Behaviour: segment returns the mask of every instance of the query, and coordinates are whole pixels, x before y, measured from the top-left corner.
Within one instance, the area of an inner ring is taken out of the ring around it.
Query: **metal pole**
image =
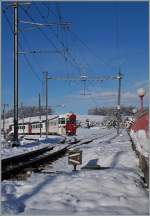
[[[6,138],[5,127],[5,108],[9,106],[8,104],[3,104],[3,130],[4,138]]]
[[[23,136],[24,134],[24,117],[23,106],[23,102],[21,102],[21,115],[23,126]]]
[[[142,113],[144,109],[143,106],[143,100],[144,96],[142,96],[140,97],[141,103],[141,111]]]
[[[18,4],[19,3],[15,2],[14,7],[14,139],[15,143],[18,143]]]
[[[41,121],[41,103],[40,92],[39,94],[39,112],[40,124],[40,138],[41,136],[41,124],[42,126]]]
[[[5,139],[5,105],[4,103],[3,112],[3,133]]]
[[[46,140],[48,137],[48,72],[45,72],[45,77],[46,91],[46,105],[45,103],[46,109]]]
[[[117,113],[117,135],[119,135],[120,125],[120,106],[121,92],[121,82],[122,76],[120,75],[122,75],[119,69],[118,79],[119,83],[118,90],[118,98]]]

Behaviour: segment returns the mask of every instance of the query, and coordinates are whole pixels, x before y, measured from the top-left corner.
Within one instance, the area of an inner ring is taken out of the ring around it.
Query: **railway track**
[[[59,158],[65,155],[65,154],[69,149],[73,147],[77,147],[84,144],[87,144],[97,139],[102,138],[111,134],[110,133],[108,135],[108,133],[102,136],[93,136],[92,138],[80,139],[78,140],[76,139],[71,142],[63,144],[61,144],[59,145],[63,147],[55,151],[55,147],[45,147],[41,149],[36,150],[26,153],[4,159],[2,159],[2,180],[15,178],[20,174],[27,173],[27,171],[35,171],[39,169],[39,167],[43,166],[58,159]],[[113,136],[116,137],[116,136],[117,135]]]
[[[85,137],[83,141],[81,140],[79,141],[77,145],[73,146],[75,145],[69,146],[68,150],[69,149],[73,147],[77,147],[82,145],[87,144],[94,141],[95,140],[105,137],[109,135],[111,135],[115,133],[113,131],[112,133],[108,133],[100,136],[93,136],[90,140],[88,136],[86,139]],[[110,138],[110,140],[115,139],[118,135],[115,134],[113,137]]]
[[[29,170],[37,170],[39,166],[43,165],[49,162],[56,160],[60,157],[64,155],[68,149],[68,147],[72,144],[77,143],[81,140],[75,140],[69,143],[66,143],[66,145],[62,144],[60,144],[58,145],[63,147],[55,151],[55,147],[54,146],[52,147],[48,146],[41,149],[35,150],[27,153],[21,154],[11,157],[4,159],[3,158],[1,162],[2,166],[2,174],[1,172],[2,179],[1,177],[2,180],[14,178],[19,174],[21,173],[25,173]]]

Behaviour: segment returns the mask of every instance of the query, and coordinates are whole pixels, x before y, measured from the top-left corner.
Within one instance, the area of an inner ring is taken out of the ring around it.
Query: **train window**
[[[71,119],[66,119],[67,124],[68,123],[75,124],[76,123],[76,119],[74,118],[69,118]]]
[[[41,123],[41,128],[43,128],[43,125]]]
[[[59,118],[59,124],[65,124],[65,118]]]

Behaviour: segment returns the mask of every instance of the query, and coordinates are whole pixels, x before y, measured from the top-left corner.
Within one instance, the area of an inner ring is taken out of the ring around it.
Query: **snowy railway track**
[[[69,149],[73,147],[76,147],[86,144],[93,142],[95,140],[100,139],[107,136],[112,135],[115,133],[113,132],[111,133],[107,133],[103,135],[99,136],[93,136],[92,139],[88,137],[85,138],[80,140],[77,145],[75,145],[69,146]],[[117,137],[118,135],[115,134],[114,136],[109,139],[111,140]]]
[[[60,144],[59,144],[55,146],[50,147],[52,146],[45,147],[41,149],[36,150],[21,154],[11,157],[3,159],[2,160],[2,180],[9,179],[16,177],[18,174],[25,173],[28,171],[32,170],[37,170],[40,166],[45,164],[46,163],[54,161],[63,156],[66,152],[71,144],[77,143],[81,140],[74,140],[68,143]]]
[[[26,153],[4,159],[2,159],[2,180],[15,178],[16,177],[20,174],[26,173],[29,171],[34,171],[39,170],[40,167],[46,165],[47,163],[56,161],[59,158],[65,155],[65,154],[71,147],[75,148],[82,145],[90,143],[97,139],[105,137],[109,135],[111,135],[115,132],[112,133],[108,133],[104,135],[100,136],[95,136],[77,139],[75,139],[72,141],[67,143],[67,142],[62,145],[63,144],[58,145],[61,146],[61,147],[57,149],[58,144],[57,147],[49,147],[51,146],[46,147]],[[111,138],[112,139],[116,137],[116,135]]]

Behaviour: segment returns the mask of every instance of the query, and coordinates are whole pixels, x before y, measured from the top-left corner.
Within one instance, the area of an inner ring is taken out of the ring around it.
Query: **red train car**
[[[72,113],[65,113],[67,114],[62,114],[60,115],[58,120],[59,134],[66,135],[74,135],[76,134],[76,130],[77,126],[76,125],[76,115]]]

